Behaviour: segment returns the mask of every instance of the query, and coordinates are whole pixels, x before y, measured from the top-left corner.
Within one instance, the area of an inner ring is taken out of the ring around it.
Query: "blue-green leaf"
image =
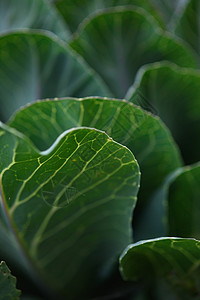
[[[61,15],[54,8],[48,1],[44,0],[16,0],[18,1],[12,0],[0,0],[0,32],[7,32],[12,30],[29,28],[36,29],[42,29],[50,31],[54,33],[64,40],[68,40],[71,35],[67,25],[64,21]]]
[[[191,67],[197,68],[197,58],[191,49],[186,46],[181,40],[161,30],[154,18],[144,10],[134,8],[118,7],[99,12],[85,20],[70,43],[71,47],[83,57],[93,69],[97,71],[111,90],[115,97],[123,98],[129,87],[133,82],[136,74],[138,70],[142,65],[158,61],[167,60],[177,64],[182,67]]]
[[[0,36],[0,90],[0,104],[1,108],[0,115],[0,120],[6,120],[21,106],[41,98],[48,97],[57,97],[70,96],[79,97],[96,95],[103,96],[110,95],[108,90],[97,75],[93,72],[79,56],[75,55],[68,46],[54,35],[43,31],[25,30],[23,31],[15,32],[5,35]]]

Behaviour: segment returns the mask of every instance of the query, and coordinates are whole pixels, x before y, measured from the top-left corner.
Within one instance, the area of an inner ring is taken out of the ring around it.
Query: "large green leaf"
[[[185,161],[188,164],[200,160],[200,143],[197,138],[200,134],[200,72],[190,69],[180,68],[172,64],[166,63],[156,63],[142,68],[141,68],[137,76],[134,84],[127,94],[126,98],[130,101],[148,110],[151,110],[151,106],[153,106],[162,120],[166,123],[179,146]],[[147,100],[146,102],[142,101],[142,97]],[[147,101],[150,103],[149,108],[146,103]],[[143,95],[140,97],[137,95]]]
[[[135,281],[143,278],[147,280],[147,284],[155,285],[155,277],[159,280],[163,277],[171,286],[175,288],[177,292],[182,296],[174,299],[197,299],[200,292],[199,277],[200,273],[200,269],[199,265],[200,261],[200,241],[193,239],[163,238],[159,239],[157,239],[142,241],[128,246],[120,258],[120,266],[122,275],[125,280]]]
[[[16,278],[11,275],[11,273],[6,264],[3,260],[0,264],[0,299],[3,300],[18,300],[20,295],[20,291],[16,289]]]
[[[90,70],[84,62],[68,48],[68,46],[52,34],[48,34],[44,32],[32,31],[16,32],[1,36],[0,39],[0,103],[1,108],[0,115],[0,120],[7,120],[16,109],[25,104],[40,98],[49,97],[55,97],[72,96],[79,97],[95,95],[102,96],[109,95],[109,91],[94,72]]]
[[[179,40],[162,31],[158,26],[154,19],[148,13],[141,9],[121,8],[118,7],[101,12],[87,19],[82,25],[70,44],[72,48],[76,51],[87,61],[90,66],[98,72],[110,88],[113,93],[116,97],[122,98],[131,84],[133,83],[136,72],[141,66],[147,63],[163,60],[169,60],[183,67],[197,67],[197,60],[193,53]]]
[[[175,30],[175,33],[189,43],[199,56],[200,50],[200,30],[199,26],[200,18],[200,2],[197,0],[190,0],[181,18],[180,18]]]
[[[69,1],[61,0],[56,0],[54,2],[56,6],[59,11],[63,16],[66,21],[72,32],[75,31],[81,22],[92,13],[96,12],[103,9],[115,6],[122,6],[122,4],[125,8],[127,6],[133,5],[141,7],[149,12],[158,21],[161,25],[163,23],[159,15],[154,7],[150,2],[149,0],[92,0],[94,1],[88,0],[67,0]]]
[[[131,240],[131,218],[136,199],[140,175],[138,165],[131,152],[125,147],[115,142],[104,133],[98,130],[87,128],[80,128],[69,130],[60,135],[51,147],[44,152],[40,152],[21,134],[13,129],[1,124],[0,141],[0,148],[10,149],[10,153],[1,156],[1,162],[5,164],[1,174],[2,199],[9,223],[14,233],[18,246],[31,273],[35,280],[66,298],[73,299],[87,299],[111,272],[118,256],[122,250]]]
[[[172,171],[181,166],[181,159],[177,148],[173,141],[169,132],[158,118],[140,109],[128,102],[114,99],[96,98],[86,98],[84,99],[65,99],[54,101],[43,101],[37,102],[19,111],[9,123],[9,125],[22,132],[30,138],[36,146],[43,150],[49,147],[59,134],[72,127],[83,126],[94,127],[98,129],[106,131],[113,139],[122,144],[127,146],[134,154],[139,163],[142,175],[140,189],[138,197],[139,199],[134,217],[134,234],[135,238],[139,238],[145,234],[145,237],[153,236],[157,236],[165,232],[165,225],[162,221],[164,214],[160,214],[158,209],[152,211],[150,218],[150,224],[154,221],[156,225],[162,223],[159,227],[159,232],[154,230],[152,232],[152,228],[149,223],[141,221],[141,215],[150,199],[150,197],[153,193],[162,183],[165,177]],[[145,227],[149,228],[147,236]],[[137,227],[142,223],[142,229]],[[156,206],[157,208],[160,201],[158,200]]]
[[[0,32],[4,32],[15,29],[29,28],[36,29],[43,29],[51,31],[58,35],[61,39],[62,38],[66,40],[69,38],[70,34],[66,24],[59,13],[55,10],[53,6],[49,4],[47,0],[16,0],[18,1],[12,0],[0,0]]]
[[[137,159],[141,168],[142,176],[141,190],[143,199],[148,198],[155,189],[160,186],[166,175],[181,165],[181,158],[169,132],[158,118],[140,109],[128,102],[114,99],[94,97],[96,98],[75,99],[69,98],[55,101],[51,100],[37,102],[21,110],[10,120],[9,125],[15,128],[29,137],[32,141],[39,149],[43,150],[49,147],[56,138],[64,131],[74,127],[81,126],[94,127],[98,129],[103,130],[115,140],[123,145],[125,145],[133,152]],[[154,175],[151,173],[154,168]]]

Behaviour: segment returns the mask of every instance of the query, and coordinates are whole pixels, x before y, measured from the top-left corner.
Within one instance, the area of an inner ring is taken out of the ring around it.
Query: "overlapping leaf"
[[[176,292],[181,292],[181,299],[197,299],[200,291],[199,288],[200,262],[200,241],[193,239],[163,238],[157,239],[138,242],[127,247],[120,259],[121,272],[125,280],[135,281],[139,279],[144,278],[151,282],[156,278],[165,277],[166,282],[170,283],[172,287],[176,288]]]
[[[79,128],[64,132],[46,152],[39,152],[24,136],[1,123],[0,141],[1,149],[6,148],[10,150],[7,154],[1,154],[1,161],[4,165],[1,175],[2,198],[9,222],[14,231],[16,239],[30,273],[43,285],[57,291],[65,297],[72,299],[82,298],[87,299],[103,279],[107,278],[112,269],[118,255],[131,239],[131,217],[137,194],[139,182],[139,171],[138,166],[131,152],[125,147],[115,142],[104,133],[95,129]],[[76,288],[79,281],[79,289]]]
[[[134,80],[137,71],[143,64],[164,60],[169,60],[183,67],[197,67],[197,59],[191,51],[179,40],[162,31],[158,26],[154,19],[147,13],[144,10],[118,7],[101,12],[90,18],[83,23],[78,32],[70,44],[72,48],[78,52],[88,63],[91,67],[97,71],[108,85],[115,96],[120,98],[124,97],[125,93]]]
[[[96,0],[91,1],[89,0],[84,0],[80,2],[79,0],[70,0],[66,1],[64,0],[60,0],[58,1],[54,1],[55,5],[59,11],[63,16],[71,30],[73,32],[77,30],[77,28],[82,21],[91,14],[100,10],[111,7],[116,6],[121,6],[123,5],[124,7],[132,5],[141,7],[149,12],[159,23],[159,24],[164,25],[162,21],[162,19],[159,14],[149,0],[100,0],[102,1]]]
[[[20,295],[20,291],[16,289],[16,278],[11,275],[11,273],[6,264],[3,260],[0,264],[0,299],[3,300],[18,300]]]
[[[145,99],[156,109],[159,116],[165,122],[179,146],[183,155],[184,159],[187,164],[200,160],[200,144],[197,137],[200,135],[200,73],[191,69],[181,68],[171,64],[161,63],[157,63],[142,68],[138,74],[133,87],[129,91],[126,97],[130,101],[139,105],[148,111],[149,108],[144,101],[142,102],[138,96],[139,94]]]
[[[30,28],[35,29],[43,29],[48,30],[54,33],[64,40],[66,40],[70,37],[70,33],[68,28],[61,15],[45,0],[17,0],[19,1],[11,0],[0,0],[0,32],[4,32],[16,29]]]
[[[56,0],[52,1],[56,7],[63,16],[66,21],[72,32],[76,31],[81,22],[91,14],[100,10],[111,7],[120,6],[126,7],[129,6],[136,6],[146,10],[149,13],[157,20],[160,26],[164,28],[173,29],[177,21],[181,16],[185,7],[187,4],[188,0],[176,0],[178,1],[170,0],[167,1],[163,0],[102,0],[92,0],[94,1],[86,0],[82,1],[76,0],[77,1],[69,0],[68,1],[62,0]]]
[[[0,37],[0,91],[0,103],[1,107],[0,116],[0,120],[7,120],[14,111],[21,106],[37,99],[47,97],[72,96],[79,97],[95,95],[104,96],[109,94],[108,90],[94,72],[90,70],[84,62],[69,49],[67,45],[53,35],[42,32],[34,31],[24,31],[11,33]]]
[[[139,163],[143,175],[141,187],[142,189],[142,198],[147,199],[150,195],[162,182],[166,175],[181,165],[181,159],[178,151],[168,131],[158,118],[140,109],[128,102],[114,99],[100,98],[73,99],[66,99],[37,102],[19,111],[8,124],[27,135],[39,149],[43,150],[49,147],[56,138],[64,131],[74,127],[81,126],[94,127],[98,129],[106,131],[108,135],[118,142],[128,147],[134,154]],[[155,175],[152,175],[153,168]]]
[[[137,231],[137,238],[163,235],[163,216],[168,225],[170,235],[199,238],[199,195],[199,165],[182,168],[180,154],[168,130],[159,119],[124,101],[96,97],[83,99],[67,99],[38,102],[19,111],[9,123],[10,127],[1,124],[0,137],[0,172],[1,178],[0,209],[0,237],[1,251],[15,258],[34,279],[55,298],[88,299],[111,273],[118,256],[131,240],[131,219],[138,189],[140,173],[136,160],[127,148],[115,142],[111,138],[128,147],[136,156],[142,171],[141,190],[139,196],[141,205],[134,216],[134,227]],[[110,96],[108,85],[114,96],[123,97],[132,83],[139,68],[146,63],[164,60],[169,60],[182,67],[197,68],[197,55],[179,40],[163,32],[157,23],[164,27],[162,19],[170,30],[178,22],[176,33],[188,42],[198,54],[198,2],[191,0],[181,19],[176,18],[188,1],[139,0],[77,1],[54,1],[56,6],[74,32],[79,22],[89,14],[102,8],[124,4],[124,8],[117,8],[100,11],[84,21],[71,45],[99,74],[105,83],[88,66],[62,42],[54,36],[43,32],[29,31],[0,36],[0,119],[7,120],[17,108],[38,98],[61,97]],[[167,64],[158,64],[143,68],[138,74],[134,85],[127,95],[127,99],[160,116],[169,127],[180,146],[186,163],[199,160],[199,93],[199,72]],[[199,283],[200,242],[192,239],[163,238],[140,242],[129,246],[120,258],[122,274],[126,280],[137,280],[143,277],[156,284],[158,278],[163,277],[172,285],[186,291],[179,299],[193,299],[200,294]],[[61,38],[68,39],[69,33],[58,13],[44,0],[26,1],[2,0],[0,4],[0,30],[25,27],[46,29],[55,33]],[[141,6],[152,14],[152,17],[142,9],[127,8],[131,4]],[[153,193],[171,171],[173,171],[155,195]],[[143,218],[139,225],[136,215]],[[0,285],[2,274],[0,265]]]

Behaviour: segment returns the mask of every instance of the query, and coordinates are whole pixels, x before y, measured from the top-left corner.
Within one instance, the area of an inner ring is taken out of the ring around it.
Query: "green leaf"
[[[10,271],[5,262],[3,261],[1,261],[0,266],[0,299],[3,300],[18,300],[21,292],[20,291],[16,289],[16,278],[12,276]]]
[[[187,164],[193,163],[200,160],[200,144],[197,138],[200,134],[200,75],[199,71],[184,68],[180,68],[175,65],[167,63],[155,63],[141,68],[137,75],[136,79],[133,86],[127,94],[126,98],[130,101],[142,107],[147,110],[151,110],[152,106],[160,117],[165,123],[167,125],[180,148],[184,159]],[[144,99],[148,101],[141,101]],[[149,105],[145,103],[151,103]]]
[[[167,204],[168,214],[168,218],[169,234],[184,237],[191,237],[199,239],[200,237],[200,205],[199,201],[200,195],[200,163],[182,168],[172,179],[165,184],[165,198],[163,199]]]
[[[126,7],[127,6],[133,5],[138,6],[146,10],[158,21],[160,25],[164,25],[159,15],[154,7],[150,2],[151,1],[143,0],[100,0],[102,1],[96,0],[91,1],[89,0],[82,0],[80,3],[80,0],[67,0],[69,1],[62,0],[58,0],[60,1],[55,1],[55,5],[56,7],[63,16],[66,21],[72,32],[76,31],[77,28],[82,21],[91,14],[100,10],[111,7],[120,6]]]
[[[200,4],[198,0],[190,0],[181,18],[180,18],[175,30],[175,33],[182,38],[191,45],[191,46],[196,52],[199,56],[200,46],[200,33],[199,29],[200,15]]]
[[[127,280],[135,281],[144,278],[147,282],[147,284],[154,282],[156,277],[159,281],[161,277],[177,291],[182,293],[182,298],[176,298],[179,299],[190,299],[185,296],[193,296],[191,299],[197,299],[194,297],[199,295],[200,289],[199,281],[200,269],[199,265],[200,259],[200,241],[193,239],[165,238],[156,239],[143,241],[128,246],[120,257],[120,267],[123,278]]]
[[[140,109],[128,102],[114,99],[94,97],[96,98],[74,99],[61,99],[56,101],[50,100],[37,102],[17,112],[9,122],[9,126],[13,127],[28,136],[37,147],[42,150],[46,150],[62,132],[71,128],[81,126],[94,127],[105,132],[115,140],[123,145],[127,146],[134,154],[139,163],[142,172],[141,197],[143,200],[148,198],[153,191],[161,184],[167,174],[181,166],[181,159],[178,151],[168,131],[158,118]],[[155,175],[152,175],[153,168]]]
[[[165,225],[163,222],[163,213],[161,214],[159,210],[159,199],[155,201],[156,210],[153,210],[149,217],[150,221],[143,222],[141,215],[150,201],[150,197],[163,182],[164,178],[174,170],[182,165],[182,160],[178,150],[170,134],[161,121],[156,117],[140,109],[128,102],[114,99],[98,98],[87,98],[83,99],[63,99],[55,101],[43,101],[37,102],[19,111],[8,124],[15,128],[29,137],[32,141],[39,149],[43,150],[49,147],[56,138],[64,131],[73,127],[82,126],[94,127],[98,129],[106,131],[113,139],[129,148],[134,154],[140,166],[142,175],[140,188],[136,210],[134,214],[134,238],[144,237],[155,237],[166,232]],[[157,227],[152,229],[152,219]],[[149,229],[147,235],[143,224]],[[159,228],[157,225],[159,221]]]
[[[27,31],[11,33],[0,37],[0,83],[0,103],[1,107],[0,116],[0,120],[7,120],[17,108],[37,99],[48,97],[59,97],[70,96],[79,97],[95,95],[103,96],[110,95],[109,91],[94,72],[88,68],[81,58],[74,54],[68,46],[54,35],[43,32],[27,30]]]
[[[1,0],[0,5],[0,32],[4,32],[15,29],[31,28],[34,29],[42,29],[50,31],[54,33],[64,40],[68,40],[70,36],[69,30],[61,15],[55,10],[53,6],[49,4],[47,0],[16,0],[18,1],[12,0]]]
[[[104,133],[98,130],[87,128],[79,128],[66,131],[61,135],[48,150],[40,152],[29,142],[27,138],[13,129],[1,124],[1,139],[4,135],[3,146],[0,140],[0,148],[6,145],[13,150],[12,160],[1,174],[2,198],[9,222],[29,270],[35,280],[46,286],[51,294],[51,289],[66,298],[75,299],[88,299],[96,289],[110,274],[121,251],[131,241],[131,218],[136,199],[140,175],[138,165],[131,152],[125,147],[115,142]],[[7,160],[7,156],[1,155],[1,161]]]
[[[177,39],[162,31],[153,18],[144,10],[118,7],[101,12],[87,19],[82,25],[72,41],[70,43],[71,47],[81,55],[88,63],[91,67],[99,73],[115,96],[120,98],[124,97],[127,90],[133,82],[137,71],[142,65],[157,61],[168,60],[177,64],[183,67],[197,67],[197,59],[194,54],[182,41]]]

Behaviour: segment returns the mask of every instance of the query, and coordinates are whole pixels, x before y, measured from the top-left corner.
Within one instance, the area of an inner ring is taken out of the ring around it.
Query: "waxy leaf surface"
[[[103,130],[116,141],[128,147],[134,154],[140,166],[142,176],[137,209],[137,213],[143,208],[153,192],[161,185],[165,177],[172,171],[181,166],[181,160],[179,152],[170,134],[161,121],[156,117],[125,101],[113,99],[97,98],[73,99],[66,99],[43,101],[37,102],[21,110],[10,120],[9,125],[22,132],[31,139],[34,144],[41,150],[47,149],[58,136],[64,131],[73,127],[81,126],[94,127],[98,129]],[[151,217],[152,219],[160,218],[159,214],[154,212]]]
[[[111,272],[118,256],[123,249],[131,240],[131,218],[138,190],[140,174],[138,165],[131,152],[125,147],[115,142],[104,133],[95,129],[83,128],[72,129],[63,133],[46,152],[39,152],[29,141],[25,136],[11,128],[1,124],[0,139],[1,148],[10,148],[10,153],[1,155],[1,161],[4,167],[1,173],[1,179],[2,199],[7,217],[18,245],[19,251],[23,254],[25,263],[24,267],[30,271],[35,280],[57,292],[64,297],[72,299],[83,298],[88,298]],[[79,281],[79,289],[76,288]]]
[[[181,159],[177,148],[164,124],[156,117],[125,101],[115,99],[105,98],[92,98],[72,99],[72,98],[56,100],[51,100],[36,102],[17,112],[9,122],[9,126],[13,127],[28,136],[37,147],[42,150],[46,150],[62,132],[71,128],[82,126],[93,127],[104,131],[116,141],[126,146],[133,152],[137,159],[141,168],[146,192],[146,197],[157,187],[161,184],[166,175],[181,165]],[[159,176],[154,177],[150,171],[152,167]],[[149,181],[151,181],[151,185],[147,186]]]

